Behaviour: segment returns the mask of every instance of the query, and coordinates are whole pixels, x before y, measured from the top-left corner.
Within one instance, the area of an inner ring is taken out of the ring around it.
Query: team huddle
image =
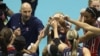
[[[55,14],[49,17],[48,16],[48,21],[45,27],[42,22],[38,17],[34,16],[36,7],[38,2],[38,0],[21,0],[22,2],[21,8],[19,13],[12,13],[14,12],[10,9],[8,7],[5,2],[4,4],[3,1],[4,0],[0,0],[0,56],[39,56],[39,44],[43,38],[47,37],[47,44],[42,51],[42,56],[100,56],[100,0],[88,0],[88,7],[81,10],[79,18],[79,20],[71,20],[73,19],[69,16],[62,13],[64,12],[59,13],[55,13]],[[80,29],[84,29],[83,30],[84,35],[80,36],[78,33],[78,32]],[[75,28],[73,30],[72,27],[74,24],[75,26]],[[83,43],[83,46],[78,45],[81,43]],[[8,17],[9,15],[10,19],[8,20],[7,16]]]

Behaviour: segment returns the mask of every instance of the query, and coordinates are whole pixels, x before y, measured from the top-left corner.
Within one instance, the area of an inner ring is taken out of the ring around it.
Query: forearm
[[[100,34],[100,28],[95,27],[90,25],[86,23],[81,22],[72,20],[70,20],[68,21],[86,30],[91,31],[95,34],[98,35],[96,34]]]
[[[84,16],[80,15],[78,22],[79,21],[80,22],[84,22]],[[80,28],[79,26],[75,26],[75,28],[77,31],[81,29]]]
[[[50,26],[48,23],[47,26],[43,29],[44,33],[44,38],[47,34],[48,36]]]
[[[12,45],[13,44],[16,37],[14,33],[12,36],[12,38],[9,44],[10,45]]]
[[[85,23],[78,21],[70,20],[68,21],[84,29],[88,30],[90,28],[87,28],[91,26],[86,23]]]
[[[58,33],[57,28],[54,28],[54,38],[59,38],[58,35]]]
[[[39,44],[41,41],[41,39],[39,39],[35,42],[36,50],[38,48]]]
[[[28,51],[31,53],[36,53],[36,51],[38,47],[41,40],[37,40],[35,43],[31,43],[30,47],[31,45],[31,47]]]
[[[87,33],[79,38],[79,42],[82,43],[80,42],[84,42],[88,40],[94,36],[96,35],[92,32],[88,31]]]

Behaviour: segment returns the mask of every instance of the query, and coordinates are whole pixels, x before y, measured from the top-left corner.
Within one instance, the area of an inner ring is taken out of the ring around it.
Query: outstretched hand
[[[53,20],[50,25],[54,28],[57,28],[58,22],[55,20]]]
[[[41,40],[44,36],[45,35],[44,30],[41,30],[38,36],[38,40]]]
[[[69,21],[70,21],[70,18],[67,14],[65,17],[64,15],[64,20]]]

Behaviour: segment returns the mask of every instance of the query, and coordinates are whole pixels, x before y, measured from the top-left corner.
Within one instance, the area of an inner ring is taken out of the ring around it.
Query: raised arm
[[[50,22],[51,22],[51,18],[50,16],[47,24],[41,32],[44,32],[44,37],[49,34]]]
[[[38,35],[38,39],[35,43],[31,43],[31,47],[30,45],[29,50],[31,53],[36,53],[37,47],[38,49],[39,44],[41,41],[44,35],[44,32],[42,32]]]
[[[81,8],[80,15],[78,21],[83,22],[84,22],[84,18],[83,13],[85,12],[85,8],[83,8],[82,10]],[[80,30],[80,27],[76,25],[75,28],[77,31]]]
[[[54,32],[54,40],[53,41],[57,47],[58,50],[62,52],[63,52],[63,50],[67,47],[69,47],[67,45],[60,41],[58,34],[57,27],[57,21],[55,20],[50,24],[52,24]]]
[[[95,35],[96,34],[90,31],[88,31],[88,32],[84,34],[84,35],[79,38],[79,42],[81,43],[86,41],[90,39],[91,37]]]
[[[100,34],[100,29],[90,25],[86,23],[81,22],[73,20],[71,20],[68,16],[64,18],[66,19],[64,20],[66,20],[80,27],[84,29],[92,32],[96,34]]]

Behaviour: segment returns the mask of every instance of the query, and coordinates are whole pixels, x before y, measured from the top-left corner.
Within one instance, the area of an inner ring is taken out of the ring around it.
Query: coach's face
[[[30,20],[29,19],[31,15],[32,11],[32,10],[31,6],[26,6],[21,8],[21,14],[23,15],[21,15],[24,21]]]

